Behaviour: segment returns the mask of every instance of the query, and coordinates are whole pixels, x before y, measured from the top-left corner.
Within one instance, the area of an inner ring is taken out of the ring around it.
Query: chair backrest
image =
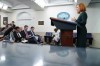
[[[93,38],[91,33],[87,33],[87,38]]]
[[[45,36],[52,36],[52,32],[46,32]]]
[[[92,33],[87,33],[86,37],[89,38],[93,38],[92,35]],[[77,33],[73,33],[73,37],[76,38],[77,37]]]

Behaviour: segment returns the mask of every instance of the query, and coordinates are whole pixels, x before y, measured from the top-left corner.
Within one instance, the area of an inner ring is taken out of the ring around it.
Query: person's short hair
[[[80,9],[80,12],[82,12],[86,11],[86,7],[83,3],[79,3],[81,4],[78,4]]]
[[[25,25],[24,28],[29,26],[27,25]]]
[[[34,28],[32,25],[31,29]]]
[[[13,20],[12,23],[15,23]]]
[[[17,26],[14,28],[16,30],[21,28]]]
[[[58,31],[57,27],[56,29],[55,27],[54,31]]]

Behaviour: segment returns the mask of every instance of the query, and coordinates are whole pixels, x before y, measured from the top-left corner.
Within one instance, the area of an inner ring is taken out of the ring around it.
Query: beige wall
[[[93,35],[93,47],[95,47],[100,48],[100,33],[95,33],[91,34]]]

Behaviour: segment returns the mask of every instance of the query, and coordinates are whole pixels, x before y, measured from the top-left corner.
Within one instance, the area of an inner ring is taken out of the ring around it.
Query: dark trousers
[[[81,27],[77,27],[77,38],[76,47],[86,47],[87,38],[86,37],[87,31],[86,27],[80,28]]]
[[[31,43],[38,44],[38,42],[35,37],[32,37],[28,39],[28,43]]]
[[[38,38],[37,42],[38,41],[40,44],[42,41],[41,36],[40,35],[36,35]]]

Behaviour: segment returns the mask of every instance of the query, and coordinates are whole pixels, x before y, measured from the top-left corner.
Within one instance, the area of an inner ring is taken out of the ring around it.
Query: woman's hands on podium
[[[70,19],[75,22],[76,20],[76,18],[74,17]]]

